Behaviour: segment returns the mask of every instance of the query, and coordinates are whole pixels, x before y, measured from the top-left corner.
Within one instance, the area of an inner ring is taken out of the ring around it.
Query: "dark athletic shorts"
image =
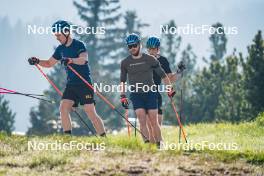
[[[158,98],[157,100],[158,93],[156,92],[148,92],[146,93],[131,93],[130,95],[130,99],[132,102],[134,110],[141,108],[146,109],[144,110],[157,109],[158,107]]]
[[[157,96],[157,100],[158,104],[157,102],[158,108],[158,114],[162,115],[160,114],[164,113],[162,111],[162,96],[158,91]]]
[[[66,85],[66,87],[63,93],[62,99],[66,99],[74,101],[74,103],[73,107],[78,107],[79,104],[83,105],[88,104],[95,104],[94,97],[94,93],[92,89],[88,87],[84,84],[68,84],[70,85]]]

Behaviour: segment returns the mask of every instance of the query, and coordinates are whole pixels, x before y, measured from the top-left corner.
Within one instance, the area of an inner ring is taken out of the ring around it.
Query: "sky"
[[[40,93],[49,86],[46,80],[44,80],[38,72],[27,64],[26,58],[32,56],[37,56],[41,58],[48,58],[52,55],[53,49],[58,43],[52,36],[48,35],[39,36],[35,35],[26,36],[27,29],[26,25],[33,24],[50,26],[55,20],[62,19],[68,20],[77,24],[83,24],[78,15],[78,13],[71,0],[25,0],[21,1],[13,0],[2,0],[0,8],[0,19],[8,19],[13,27],[18,27],[20,31],[25,31],[21,35],[14,30],[11,32],[5,31],[0,34],[0,50],[1,54],[0,77],[0,86],[24,92]],[[137,12],[139,19],[151,25],[143,30],[143,36],[154,35],[160,36],[160,25],[161,25],[171,20],[175,20],[178,27],[193,24],[194,26],[211,25],[217,22],[221,22],[225,27],[237,27],[237,35],[228,35],[227,54],[232,53],[234,46],[246,56],[247,47],[251,42],[258,30],[264,30],[264,23],[263,19],[264,15],[264,0],[224,0],[220,1],[210,0],[202,0],[198,1],[192,0],[165,0],[161,1],[145,0],[121,0],[121,13],[129,10],[133,10]],[[5,98],[10,101],[10,107],[16,114],[16,124],[15,122],[16,131],[26,131],[30,125],[29,120],[29,114],[30,108],[36,106],[38,102],[34,100],[24,97],[12,95],[6,95]],[[184,49],[189,42],[191,44],[195,53],[198,57],[198,63],[202,66],[202,57],[209,57],[210,53],[209,33],[201,35],[182,35],[182,41],[181,49]],[[78,0],[77,2],[82,2],[82,0]]]

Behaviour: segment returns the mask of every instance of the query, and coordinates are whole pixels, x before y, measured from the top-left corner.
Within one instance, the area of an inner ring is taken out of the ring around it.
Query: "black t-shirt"
[[[172,73],[171,69],[170,68],[169,63],[166,57],[161,56],[158,58],[157,59],[160,63],[161,67],[162,67],[166,74],[171,73]],[[156,85],[160,85],[161,83],[161,77],[154,72],[153,73],[153,78],[154,82]]]
[[[60,60],[64,58],[78,58],[81,53],[87,51],[85,46],[81,41],[74,39],[73,40],[70,46],[66,47],[65,45],[59,45],[56,49],[53,55],[53,56],[56,60]],[[88,81],[90,81],[90,70],[88,64],[80,65],[74,64],[70,64],[78,73]],[[67,75],[67,84],[83,84],[83,81],[74,73],[67,67],[65,67],[65,68]]]

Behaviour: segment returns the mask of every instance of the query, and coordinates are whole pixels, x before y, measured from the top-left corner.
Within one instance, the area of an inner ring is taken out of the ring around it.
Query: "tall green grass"
[[[198,148],[193,148],[190,150],[185,150],[183,147],[178,150],[168,148],[162,151],[156,149],[156,145],[145,144],[143,143],[139,134],[135,138],[133,134],[129,139],[125,131],[115,135],[110,135],[106,138],[67,136],[62,135],[36,136],[20,136],[8,135],[4,133],[0,133],[0,157],[6,159],[4,160],[0,159],[0,164],[8,164],[21,166],[28,165],[31,167],[39,167],[42,165],[52,168],[58,165],[62,165],[67,163],[69,157],[77,157],[82,151],[77,150],[71,151],[45,151],[41,152],[35,151],[28,151],[28,141],[47,141],[45,142],[59,141],[63,143],[73,141],[84,143],[105,143],[105,148],[109,155],[124,155],[129,152],[161,152],[162,155],[180,154],[184,153],[189,155],[196,154],[206,157],[210,156],[226,162],[241,159],[254,164],[264,164],[264,127],[260,126],[256,123],[249,123],[232,124],[228,123],[206,123],[194,124],[183,127],[187,134],[188,144],[192,144],[194,146],[203,142],[216,144],[219,143],[230,145],[235,143],[237,147],[235,150],[210,150],[210,148],[206,147],[202,150]],[[178,127],[166,127],[162,127],[164,142],[168,144],[174,144],[178,146],[178,141],[179,131]],[[29,160],[23,160],[24,155],[29,155]],[[185,141],[181,138],[182,146]]]

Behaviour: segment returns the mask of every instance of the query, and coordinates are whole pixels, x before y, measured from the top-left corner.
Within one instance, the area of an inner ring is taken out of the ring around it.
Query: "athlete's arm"
[[[164,82],[165,85],[170,85],[172,88],[172,85],[170,79],[163,69],[162,68],[158,61],[157,61],[155,65],[152,66],[152,67],[154,71],[155,73],[156,71],[156,75],[157,74],[161,77],[163,82]]]
[[[159,61],[152,59],[154,60],[150,60],[151,67],[155,73],[161,77],[162,78],[168,77],[165,72],[163,68],[161,66],[159,62]]]
[[[162,78],[162,80],[166,86],[169,86],[166,88],[168,92],[167,93],[169,97],[170,98],[171,98],[176,94],[175,90],[174,90],[172,85],[168,76],[166,74],[166,76]]]
[[[166,76],[162,78],[162,80],[165,85],[169,85],[172,86],[170,79],[168,75],[166,75]]]
[[[86,64],[88,61],[88,53],[87,52],[83,52],[81,53],[80,53],[78,58],[68,58],[73,60],[72,61],[73,64],[82,65]]]
[[[176,82],[177,78],[177,73],[171,73],[167,74],[171,82]]]
[[[43,67],[49,68],[54,66],[58,61],[59,60],[57,60],[53,57],[52,57],[47,60],[39,60],[39,65]]]
[[[170,87],[169,90],[170,92],[173,91],[172,86],[170,79],[167,74],[166,74],[164,70],[161,66],[159,62],[157,60],[153,60],[150,62],[152,62],[151,64],[154,71],[157,74],[161,77],[164,84],[169,86]]]
[[[170,73],[172,74],[168,75],[169,77],[171,82],[176,82],[177,79],[182,77],[182,73],[186,68],[185,64],[184,64],[182,60],[178,65],[177,67],[177,71],[174,73]]]
[[[121,91],[121,95],[125,95],[125,83],[127,79],[127,70],[126,70],[124,62],[122,60],[121,65],[120,80],[121,84],[120,82]]]
[[[121,90],[120,91],[120,95],[125,95],[125,82],[121,82],[120,85]]]
[[[163,65],[162,65],[165,72],[169,78],[171,82],[176,82],[177,78],[177,73],[172,73],[169,62],[168,62],[167,58],[164,57],[164,60],[161,61],[163,61]]]

